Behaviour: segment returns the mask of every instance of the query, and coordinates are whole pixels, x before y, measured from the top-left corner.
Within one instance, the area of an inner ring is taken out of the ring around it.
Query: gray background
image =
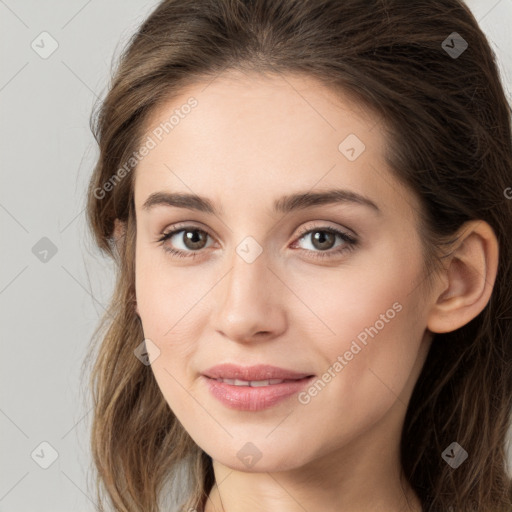
[[[110,76],[112,59],[158,1],[135,0],[77,0],[59,1],[0,0],[0,154],[2,186],[0,190],[0,220],[2,231],[0,275],[1,346],[0,401],[0,512],[61,511],[95,511],[93,488],[87,474],[91,462],[88,444],[91,414],[85,402],[80,377],[81,366],[91,335],[108,302],[113,284],[112,264],[101,257],[93,247],[84,221],[85,192],[97,151],[88,123],[93,104],[104,92]],[[512,43],[510,31],[512,24],[512,0],[470,0],[468,4],[479,21],[497,55],[508,97],[512,102]],[[52,39],[58,43],[57,51],[43,59],[31,46],[34,39],[39,53],[51,50]],[[39,466],[52,463],[52,450],[41,442],[48,442],[59,456],[46,470]],[[44,30],[52,36],[39,36]]]

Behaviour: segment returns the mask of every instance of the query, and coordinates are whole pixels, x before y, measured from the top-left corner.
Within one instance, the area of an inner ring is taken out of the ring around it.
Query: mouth
[[[315,376],[308,373],[301,373],[277,367],[266,365],[261,365],[250,367],[245,367],[229,364],[224,364],[211,368],[205,372],[201,376],[212,396],[231,409],[254,412],[269,408],[293,396],[309,384]]]
[[[218,378],[213,380],[227,384],[237,386],[241,386],[260,387],[279,384],[287,382],[296,382],[303,379],[274,379],[258,380],[248,381],[236,379]]]
[[[251,366],[242,366],[230,363],[224,363],[212,367],[201,374],[212,379],[220,379],[226,381],[234,381],[228,383],[236,385],[244,385],[243,383],[249,383],[256,382],[256,386],[258,382],[274,381],[270,384],[278,384],[278,381],[293,381],[303,379],[313,375],[306,372],[299,372],[292,370],[270,365],[262,364]],[[269,384],[260,384],[264,386]],[[237,380],[240,384],[236,384]]]

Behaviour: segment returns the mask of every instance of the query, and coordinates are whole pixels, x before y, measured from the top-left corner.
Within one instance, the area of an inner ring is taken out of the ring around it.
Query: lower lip
[[[231,408],[244,411],[259,411],[273,406],[297,393],[311,382],[314,377],[309,377],[294,381],[285,382],[278,384],[256,387],[231,385],[205,376],[201,376],[206,382],[212,395],[225,405]]]

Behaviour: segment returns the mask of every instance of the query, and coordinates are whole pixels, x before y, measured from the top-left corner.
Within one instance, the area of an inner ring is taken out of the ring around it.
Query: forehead
[[[281,194],[318,188],[347,188],[368,196],[381,185],[380,195],[393,194],[400,186],[386,170],[384,155],[386,140],[381,119],[347,96],[336,93],[313,78],[300,75],[248,75],[238,72],[230,72],[186,87],[180,94],[158,106],[147,121],[144,140],[152,139],[154,146],[139,163],[135,172],[135,206],[139,210],[148,195],[159,190],[177,191],[207,196],[220,205],[230,201],[233,208],[251,203],[256,207],[267,208]]]

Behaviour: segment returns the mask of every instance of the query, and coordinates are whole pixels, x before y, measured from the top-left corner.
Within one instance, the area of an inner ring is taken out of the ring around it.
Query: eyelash
[[[299,249],[313,254],[313,258],[323,259],[337,256],[346,251],[351,251],[358,245],[358,240],[344,232],[329,226],[321,226],[302,230],[299,234],[297,241],[304,237],[306,234],[318,232],[328,232],[339,236],[346,244],[337,249],[326,251],[313,251],[306,249]],[[194,226],[183,226],[178,229],[165,233],[157,240],[163,247],[164,251],[181,258],[194,258],[198,256],[200,251],[183,251],[164,246],[164,242],[180,232],[187,231],[201,231],[209,236],[212,236],[206,231]]]

